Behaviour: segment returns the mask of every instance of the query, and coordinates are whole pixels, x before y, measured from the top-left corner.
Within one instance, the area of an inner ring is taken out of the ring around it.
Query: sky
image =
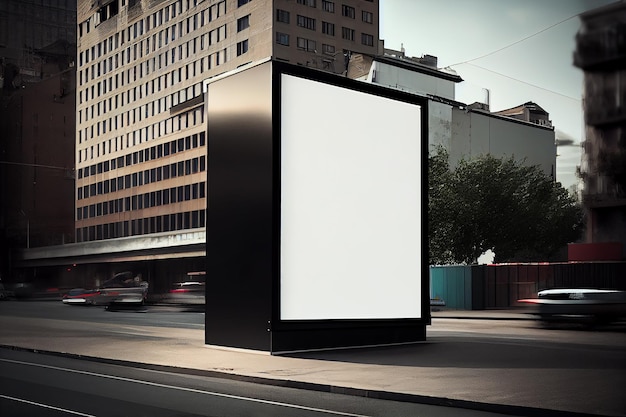
[[[614,0],[435,0],[380,0],[380,36],[387,48],[399,50],[403,47],[407,56],[433,55],[438,57],[438,67],[451,67],[464,81],[456,86],[456,99],[467,104],[477,101],[485,102],[485,89],[489,89],[490,111],[504,110],[532,100],[548,112],[556,132],[556,138],[573,140],[573,145],[558,147],[557,152],[557,180],[567,189],[577,183],[575,172],[580,163],[581,151],[580,144],[584,136],[584,122],[582,109],[583,75],[581,70],[573,66],[573,54],[576,47],[575,36],[580,27],[579,13],[616,2]]]

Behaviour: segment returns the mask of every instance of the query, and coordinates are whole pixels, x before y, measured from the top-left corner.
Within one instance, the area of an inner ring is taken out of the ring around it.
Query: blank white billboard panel
[[[422,318],[422,278],[421,179],[421,109],[419,105],[395,100],[281,73],[281,155],[280,320],[389,319]]]

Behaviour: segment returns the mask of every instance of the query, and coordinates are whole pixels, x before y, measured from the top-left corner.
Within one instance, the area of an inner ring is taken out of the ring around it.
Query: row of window
[[[321,0],[322,10],[327,12],[334,13],[335,11],[335,2],[328,0]],[[354,8],[350,6],[346,5],[342,5],[342,15],[348,17],[354,18]],[[297,0],[297,4],[305,5],[313,8],[317,8],[317,0]],[[374,0],[364,0],[370,2],[374,3]]]
[[[318,30],[317,29],[316,19],[301,15],[296,15],[296,22],[297,26],[314,31]],[[316,46],[315,41],[304,38],[298,38],[297,47],[309,51],[316,51]],[[322,33],[331,36],[335,36],[335,24],[330,22],[322,21]],[[342,39],[351,41],[355,41],[355,30],[344,26],[341,33]],[[276,20],[283,23],[290,23],[290,14],[288,11],[277,9]],[[368,46],[374,46],[374,36],[366,33],[361,33],[361,44]],[[289,46],[289,35],[277,31],[276,42],[281,45]],[[365,22],[366,13],[370,24],[373,20],[373,15],[369,12],[363,11],[363,17]],[[344,5],[346,7],[354,11],[354,8]]]
[[[78,228],[76,230],[76,242],[80,242],[111,239],[132,236],[191,229],[202,228],[206,225],[206,210],[191,211],[157,216],[146,218],[122,221]]]
[[[76,208],[76,220],[81,220],[125,212],[139,210],[187,201],[200,199],[206,197],[206,182],[200,182],[146,193],[112,200]]]
[[[78,149],[78,163],[92,159],[146,142],[152,139],[163,137],[163,136],[200,125],[204,123],[204,116],[203,106],[191,110],[151,124],[128,133],[126,135],[110,137],[88,147],[82,149]],[[94,125],[90,127],[79,131],[79,141],[86,140],[88,133],[94,138]],[[97,127],[95,130],[95,137],[99,137],[99,131]],[[112,118],[101,123],[111,123]],[[96,127],[100,126],[99,122]]]
[[[204,131],[200,133],[191,135],[147,148],[141,151],[136,151],[129,154],[88,166],[78,170],[78,179],[86,178],[95,175],[105,173],[120,168],[154,160],[188,150],[205,146],[206,142],[206,136]]]
[[[104,132],[117,129],[135,122],[167,111],[174,106],[202,95],[202,83],[198,82],[194,84],[176,91],[168,95],[163,96],[139,106],[121,113],[118,111],[116,115],[110,118],[110,122],[108,126],[104,127]],[[78,123],[82,129],[86,129],[83,124],[94,118],[105,115],[109,112],[114,112],[121,107],[126,106],[143,98],[150,96],[155,92],[161,91],[157,85],[161,85],[161,77],[142,85],[139,85],[119,94],[104,99],[87,107],[78,110]],[[193,63],[174,72],[179,73],[194,66]],[[157,87],[157,91],[152,89]]]
[[[93,64],[78,71],[79,85],[83,85],[92,80],[96,80],[95,84],[79,90],[79,104],[99,97],[127,84],[132,84],[153,72],[160,71],[181,60],[186,59],[200,51],[205,50],[207,46],[213,45],[226,38],[226,25],[223,25],[206,33],[156,55],[127,69],[105,78],[108,73],[119,69],[119,62],[123,65],[134,62],[143,56],[140,52],[138,57],[136,51],[137,43],[132,49],[132,53],[130,47],[122,52]],[[190,64],[194,73],[201,73],[226,61],[226,55],[225,50],[214,52],[206,62],[202,59]],[[171,86],[184,79],[180,76],[178,80],[174,79],[176,70],[172,74]],[[167,89],[167,78],[164,85]]]
[[[91,48],[92,58],[96,56],[94,52],[98,51],[98,56],[107,51],[107,46],[110,51],[124,44],[125,40],[129,42],[139,37],[148,32],[151,28],[155,28],[161,26],[169,21],[197,6],[197,4],[204,0],[179,0],[175,3],[167,6],[141,19],[121,32],[121,36],[117,34]],[[90,19],[78,25],[79,37],[86,35],[101,22],[103,17],[109,18],[117,14],[117,8],[109,6],[109,10],[99,9]],[[222,0],[203,11],[201,17],[202,21],[210,22],[222,16],[226,13],[226,0]],[[126,0],[121,0],[123,7]],[[82,56],[79,56],[79,61],[82,61]]]
[[[296,45],[298,49],[314,52],[317,51],[317,42],[314,40],[301,37],[297,37],[297,43]],[[281,45],[288,46],[290,45],[290,35],[276,31],[276,43]],[[374,46],[374,36],[363,33],[361,35],[361,44],[368,46]],[[347,28],[342,28],[342,35],[343,39],[354,41],[355,31]],[[335,45],[322,44],[322,54],[335,55]]]
[[[163,166],[149,169],[118,177],[101,181],[81,187],[78,187],[77,200],[80,200],[99,195],[103,195],[114,192],[174,178],[206,171],[206,157],[202,156],[197,158],[177,162]]]
[[[301,15],[297,15],[297,25],[308,29],[315,30],[315,19]],[[290,23],[290,12],[280,9],[276,9],[276,21],[284,23]],[[347,5],[342,5],[342,16],[355,19],[356,13],[355,8]],[[362,21],[366,23],[373,24],[374,17],[373,13],[365,10],[363,10],[361,14]],[[327,1],[323,2],[325,11],[334,13],[334,2]]]

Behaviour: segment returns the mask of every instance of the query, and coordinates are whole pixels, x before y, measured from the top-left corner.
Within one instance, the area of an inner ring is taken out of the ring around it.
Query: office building
[[[340,2],[321,0],[170,0],[166,1],[130,0],[78,0],[78,25],[76,147],[76,241],[81,242],[204,228],[206,219],[207,137],[202,81],[241,66],[267,57],[341,74],[346,71],[348,59],[353,52],[375,54],[378,43],[378,1],[348,0]]]

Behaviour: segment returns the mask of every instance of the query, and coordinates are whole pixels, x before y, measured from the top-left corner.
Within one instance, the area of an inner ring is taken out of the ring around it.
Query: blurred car
[[[573,321],[594,324],[607,324],[626,318],[626,291],[599,289],[547,289],[538,292],[538,298],[517,300],[521,302],[527,304],[534,308],[533,314],[537,315],[542,322],[556,322]]]
[[[14,297],[19,298],[28,298],[32,297],[35,291],[33,283],[24,281],[25,282],[18,282],[13,284],[12,291]]]
[[[205,304],[205,300],[206,276],[201,273],[190,273],[184,280],[173,283],[171,288],[162,301],[168,304],[189,305],[195,305],[197,306]]]
[[[117,304],[140,305],[144,305],[147,299],[149,283],[143,280],[140,275],[136,275],[131,272],[127,271],[116,274],[110,279],[106,281],[99,288],[91,289],[76,288],[71,290],[63,297],[62,301],[66,304],[107,305]]]
[[[67,293],[63,296],[62,301],[65,304],[96,305],[96,296],[100,295],[100,292],[97,290],[92,290],[80,288],[74,288]]]
[[[0,280],[0,300],[6,300],[11,294],[10,292],[6,290],[2,282]]]

